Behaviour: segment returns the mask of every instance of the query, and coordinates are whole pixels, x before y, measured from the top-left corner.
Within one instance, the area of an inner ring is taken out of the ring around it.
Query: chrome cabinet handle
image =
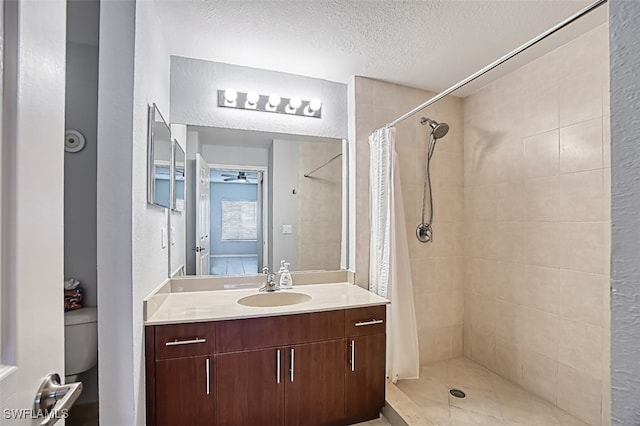
[[[176,339],[174,341],[168,342],[165,343],[165,346],[176,346],[180,345],[197,344],[206,342],[206,339],[197,338],[195,339],[178,341],[180,340]]]
[[[351,354],[350,363],[351,367],[351,371],[354,372],[355,370],[355,341],[353,340],[351,340],[350,344]]]
[[[281,350],[279,349],[277,350],[276,351],[276,380],[277,384],[280,384],[281,380]]]
[[[290,381],[293,382],[294,382],[294,365],[295,355],[295,351],[292,347],[290,350]]]
[[[57,373],[52,373],[45,378],[40,387],[36,395],[34,402],[34,408],[36,412],[42,412],[46,414],[40,425],[43,426],[49,426],[54,424],[67,413],[70,408],[81,394],[83,387],[82,382],[76,382],[64,385],[60,383],[60,377]]]
[[[206,360],[206,395],[210,395],[210,360],[208,357]]]
[[[356,327],[373,325],[378,324],[380,324],[384,322],[384,320],[380,319],[372,319],[374,320],[366,321],[359,321],[355,323],[355,325]]]

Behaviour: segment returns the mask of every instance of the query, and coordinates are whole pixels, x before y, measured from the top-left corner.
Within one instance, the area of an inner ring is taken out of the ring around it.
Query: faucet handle
[[[267,265],[265,265],[262,269],[263,274],[269,274],[269,266]]]

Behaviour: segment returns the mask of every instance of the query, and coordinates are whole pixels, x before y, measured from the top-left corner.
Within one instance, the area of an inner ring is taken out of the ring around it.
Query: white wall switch
[[[161,235],[162,249],[165,249],[167,246],[167,229],[163,227],[161,230]]]
[[[292,225],[288,224],[282,226],[282,233],[285,234],[292,234]]]

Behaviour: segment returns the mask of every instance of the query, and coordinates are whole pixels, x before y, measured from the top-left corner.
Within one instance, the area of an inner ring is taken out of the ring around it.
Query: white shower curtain
[[[395,127],[386,127],[377,130],[369,137],[370,153],[370,222],[371,226],[370,245],[369,290],[391,300],[387,321],[387,375],[394,383],[399,379],[419,378],[419,355],[417,331],[404,212],[397,156],[395,149]]]

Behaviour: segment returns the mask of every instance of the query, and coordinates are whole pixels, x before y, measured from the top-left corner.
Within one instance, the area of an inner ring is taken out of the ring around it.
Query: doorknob
[[[44,413],[44,420],[39,424],[42,426],[49,426],[54,424],[61,418],[66,418],[68,411],[82,392],[83,387],[81,382],[76,382],[62,385],[60,382],[60,376],[56,373],[52,373],[47,376],[42,383],[36,395],[34,402],[34,408],[36,412]]]

